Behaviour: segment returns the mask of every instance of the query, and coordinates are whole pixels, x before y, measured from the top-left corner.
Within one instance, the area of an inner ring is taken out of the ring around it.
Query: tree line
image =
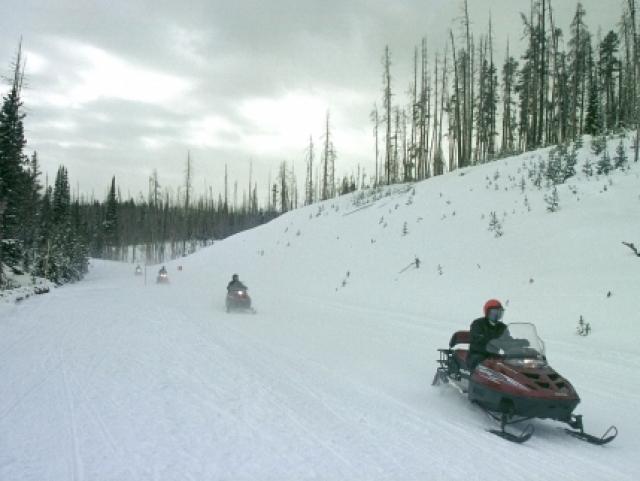
[[[552,0],[533,0],[529,12],[521,14],[525,52],[518,58],[513,56],[508,43],[500,71],[494,53],[495,34],[490,20],[485,34],[477,38],[471,32],[467,0],[462,0],[458,32],[451,31],[443,53],[436,52],[431,66],[426,39],[414,51],[413,78],[409,84],[409,100],[403,105],[394,103],[391,53],[387,45],[382,58],[382,108],[375,104],[371,116],[374,128],[376,157],[375,184],[385,184],[421,180],[450,171],[522,152],[578,140],[582,135],[602,135],[624,129],[639,129],[638,117],[640,97],[638,90],[639,78],[635,0],[626,0],[618,27],[605,33],[592,33],[585,24],[586,10],[578,1],[569,29],[565,32],[556,25]]]

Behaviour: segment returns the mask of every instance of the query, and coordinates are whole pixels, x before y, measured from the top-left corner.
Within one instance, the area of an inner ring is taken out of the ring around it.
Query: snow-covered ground
[[[640,164],[595,179],[580,174],[559,187],[560,211],[546,212],[548,188],[536,189],[527,175],[534,163],[547,156],[544,150],[369,195],[347,196],[289,213],[264,226],[227,239],[184,259],[167,264],[171,285],[155,285],[156,266],[136,278],[133,265],[95,261],[86,280],[16,304],[0,303],[0,479],[4,480],[387,479],[633,480],[639,476],[640,336],[640,259],[621,242],[640,242]],[[572,382],[583,399],[576,412],[584,415],[586,431],[600,436],[613,423],[621,432],[615,442],[599,448],[567,436],[559,423],[534,419],[535,435],[525,445],[512,444],[485,431],[494,424],[450,386],[432,387],[438,348],[445,347],[453,331],[467,328],[492,296],[507,304],[506,322],[533,322],[545,341],[550,364]],[[227,313],[224,308],[225,286],[234,272],[248,285],[259,314]],[[492,211],[498,216],[504,235],[496,238],[488,229]],[[587,337],[575,334],[580,315],[593,329]],[[418,256],[421,267],[404,269]],[[587,143],[577,169],[587,156]]]

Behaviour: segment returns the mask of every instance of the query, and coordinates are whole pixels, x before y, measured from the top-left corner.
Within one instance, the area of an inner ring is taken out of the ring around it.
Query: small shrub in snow
[[[591,144],[591,150],[594,155],[598,156],[606,150],[607,142],[606,136],[602,135],[598,135],[600,136],[593,137]]]
[[[490,219],[490,221],[488,229],[490,232],[493,232],[495,237],[501,237],[503,234],[502,227],[499,221],[495,212],[491,212]]]
[[[607,150],[605,149],[596,165],[596,175],[608,175],[612,169],[611,160]]]
[[[582,316],[580,316],[576,330],[578,334],[583,336],[587,336],[591,330],[589,323],[585,323]]]
[[[559,197],[558,192],[556,187],[554,185],[554,187],[550,196],[545,195],[544,199],[547,204],[547,211],[550,212],[555,212],[560,209],[559,208]]]
[[[614,169],[623,169],[626,165],[628,161],[625,148],[622,140],[621,139],[616,149],[616,154],[613,160],[613,165]]]
[[[587,158],[582,168],[582,171],[588,179],[594,175],[594,168],[590,158]]]

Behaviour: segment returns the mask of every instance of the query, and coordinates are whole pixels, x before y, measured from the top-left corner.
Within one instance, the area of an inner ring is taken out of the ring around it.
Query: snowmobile
[[[241,284],[232,286],[228,289],[225,301],[226,309],[228,313],[232,310],[250,310],[254,315],[257,311],[252,306],[252,301],[247,291],[247,287]]]
[[[142,275],[142,270],[140,266],[138,265],[135,270],[134,274],[137,276]]]
[[[432,385],[451,383],[474,404],[481,408],[500,427],[489,431],[509,441],[523,443],[530,439],[534,432],[534,426],[530,423],[517,435],[506,430],[507,425],[528,421],[535,418],[555,420],[569,425],[564,430],[567,434],[595,445],[603,445],[612,441],[618,434],[617,427],[611,426],[600,438],[584,432],[582,415],[572,414],[581,399],[570,382],[549,366],[546,359],[544,343],[538,336],[534,325],[526,323],[510,323],[501,338],[490,341],[487,345],[487,350],[491,355],[485,359],[471,372],[466,362],[469,350],[456,346],[470,343],[470,331],[458,331],[453,334],[448,349],[438,349],[440,355],[439,364]]]
[[[162,270],[158,272],[157,279],[157,284],[168,284],[169,282],[168,276],[166,271],[162,271]]]

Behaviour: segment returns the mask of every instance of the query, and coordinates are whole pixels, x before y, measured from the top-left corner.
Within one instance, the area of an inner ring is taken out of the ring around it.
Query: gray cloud
[[[194,158],[199,185],[221,189],[225,165],[242,186],[248,182],[249,163],[253,163],[254,178],[266,196],[267,179],[281,161],[293,162],[302,185],[304,154],[310,136],[317,140],[322,136],[325,112],[330,111],[339,159],[338,172],[351,172],[359,165],[373,172],[373,139],[368,115],[375,101],[380,105],[382,68],[381,59],[386,44],[391,50],[396,102],[405,103],[412,70],[413,50],[426,36],[431,57],[443,53],[450,27],[459,32],[455,19],[460,13],[460,3],[447,0],[237,0],[138,1],[66,0],[5,0],[0,23],[0,60],[8,69],[21,36],[27,56],[27,88],[24,93],[28,147],[37,151],[44,168],[51,174],[63,163],[82,190],[102,193],[115,173],[124,193],[146,192],[148,175],[156,168],[164,185],[179,185],[188,151]],[[516,53],[522,53],[520,12],[529,12],[530,0],[468,0],[473,32],[477,36],[487,32],[490,11],[493,21],[497,58],[502,60],[507,37]],[[587,22],[593,32],[615,28],[623,6],[586,0]],[[553,0],[558,25],[567,32],[576,3]]]

